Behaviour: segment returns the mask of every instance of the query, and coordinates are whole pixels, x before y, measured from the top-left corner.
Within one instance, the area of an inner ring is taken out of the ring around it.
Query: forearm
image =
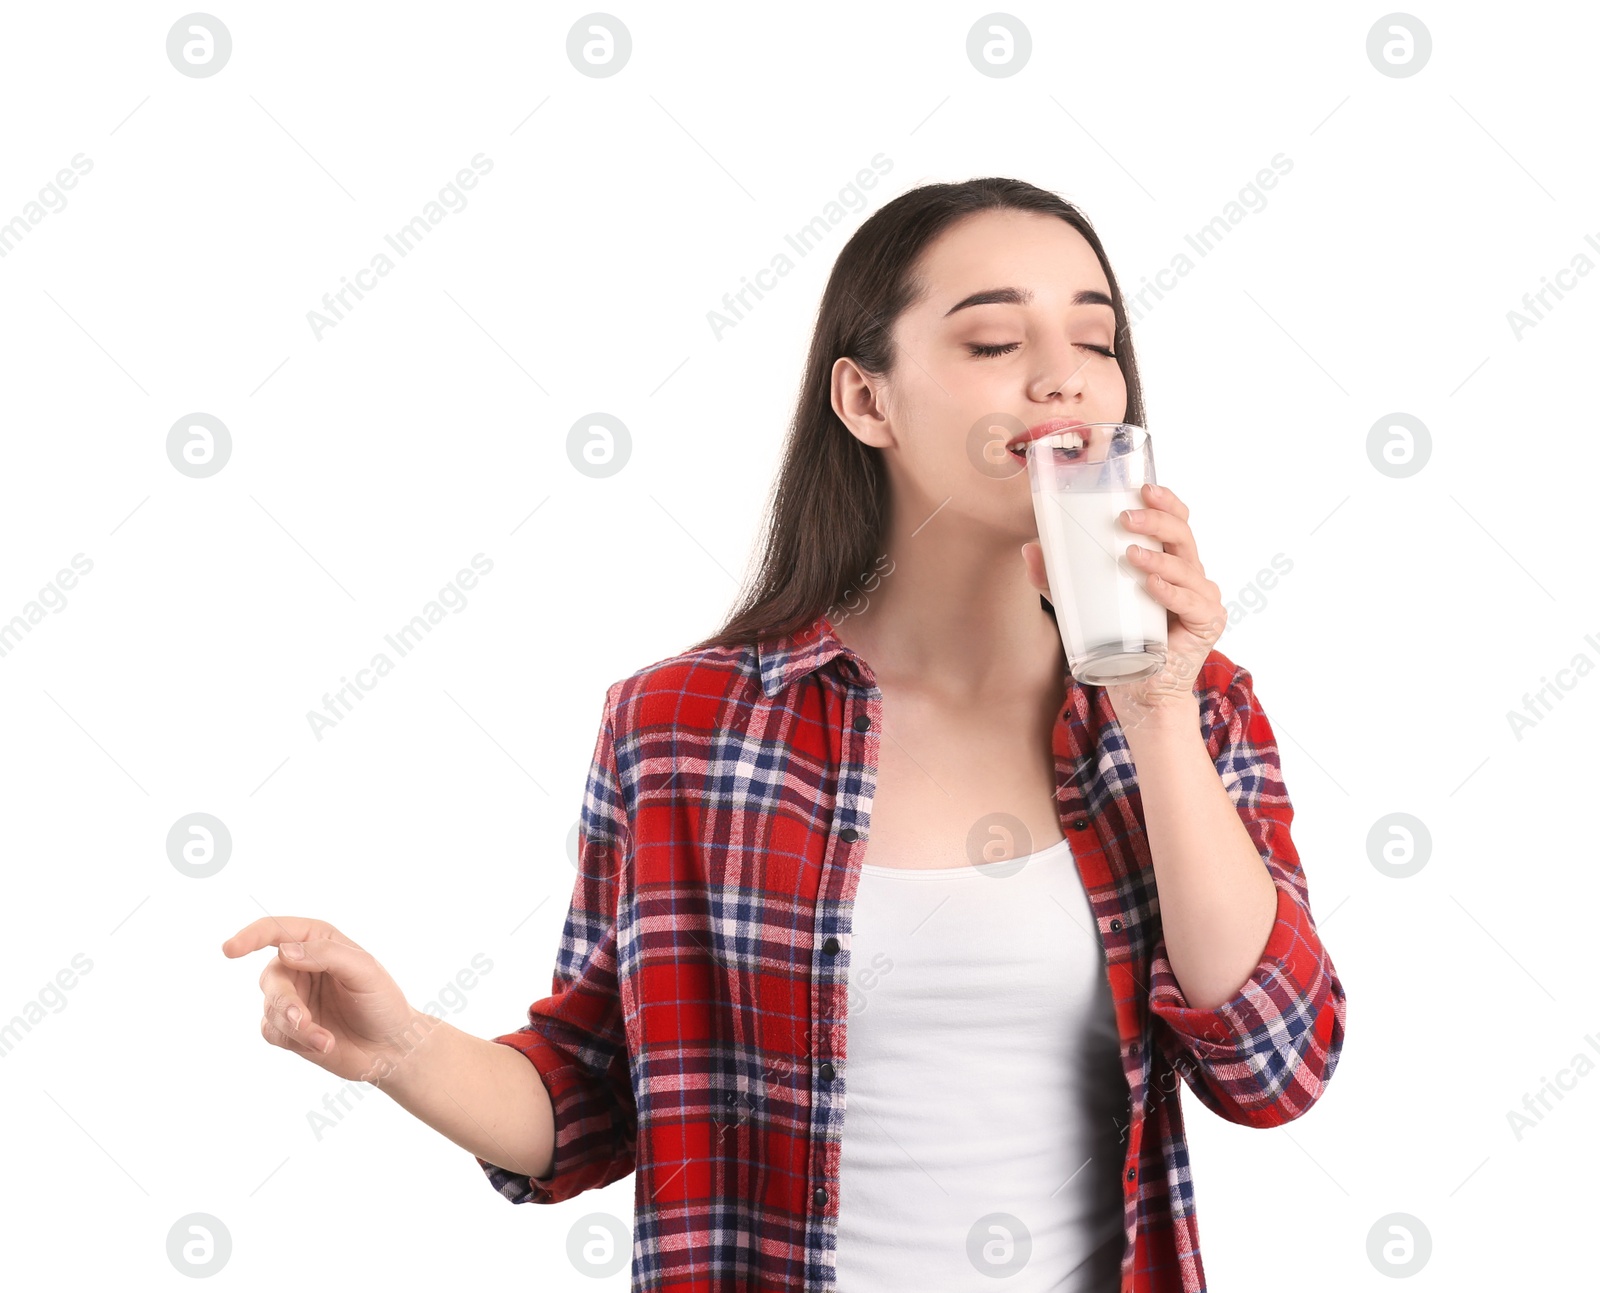
[[[1140,724],[1128,732],[1156,880],[1167,956],[1189,1006],[1211,1010],[1231,999],[1255,971],[1275,921],[1278,901],[1274,883],[1224,787],[1199,732],[1197,712],[1192,721]]]
[[[545,1176],[553,1166],[554,1116],[548,1093],[536,1068],[526,1056],[509,1046],[463,1032],[446,1022],[425,1015],[415,1032],[423,1035],[412,1050],[374,1083],[409,1112],[465,1150],[502,1168],[535,1176]]]

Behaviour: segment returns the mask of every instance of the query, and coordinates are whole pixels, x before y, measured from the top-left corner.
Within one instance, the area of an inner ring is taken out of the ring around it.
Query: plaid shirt
[[[852,903],[870,830],[883,705],[871,671],[820,616],[810,629],[748,647],[700,649],[657,663],[609,686],[580,816],[580,863],[548,997],[531,1004],[528,1026],[494,1039],[524,1052],[550,1091],[556,1130],[552,1176],[538,1181],[477,1159],[493,1186],[511,1202],[558,1203],[636,1172],[631,1288],[659,1293],[834,1293],[841,1141],[848,1086],[847,1031]],[[1121,1293],[1201,1293],[1206,1288],[1179,1089],[1230,1122],[1264,1129],[1290,1122],[1316,1102],[1337,1066],[1346,1022],[1345,994],[1313,924],[1273,733],[1252,691],[1250,674],[1213,649],[1196,682],[1204,738],[1219,775],[1278,890],[1276,919],[1257,968],[1232,999],[1213,1010],[1188,1006],[1168,960],[1133,762],[1104,689],[1071,679],[1053,733],[1058,806],[1103,944],[1129,1094],[1123,1173],[1125,1235]]]

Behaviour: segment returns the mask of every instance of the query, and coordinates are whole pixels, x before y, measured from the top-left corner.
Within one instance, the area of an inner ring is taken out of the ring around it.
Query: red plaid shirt
[[[537,1181],[478,1159],[493,1186],[511,1202],[558,1203],[636,1172],[631,1288],[666,1293],[834,1293],[842,1123],[849,1079],[847,1029],[852,903],[870,830],[883,704],[871,671],[820,616],[810,629],[748,648],[704,648],[652,665],[609,687],[580,816],[580,865],[555,965],[551,995],[531,1004],[528,1026],[494,1039],[524,1052],[550,1091],[556,1130],[552,1176]],[[1274,738],[1245,671],[1212,650],[1196,682],[1203,734],[1216,768],[1278,891],[1277,917],[1257,968],[1234,998],[1215,1009],[1190,1008],[1168,962],[1134,766],[1105,690],[1071,679],[1053,732],[1059,814],[1102,938],[1129,1093],[1123,1177],[1125,1232],[1121,1293],[1201,1293],[1205,1286],[1179,1091],[1185,1083],[1204,1106],[1231,1122],[1266,1129],[1295,1119],[1318,1099],[1339,1061],[1346,1020],[1345,994],[1313,924]]]

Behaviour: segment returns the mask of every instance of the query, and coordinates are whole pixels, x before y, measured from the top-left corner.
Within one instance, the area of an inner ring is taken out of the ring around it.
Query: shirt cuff
[[[603,1118],[607,1135],[611,1126],[609,1110],[596,1108],[593,1086],[579,1067],[535,1034],[525,1030],[491,1039],[520,1051],[534,1066],[549,1095],[555,1126],[552,1167],[549,1176],[541,1178],[515,1172],[478,1157],[477,1161],[496,1190],[512,1202],[549,1204],[564,1201],[596,1185],[597,1169],[610,1161],[604,1158],[597,1165],[593,1139],[572,1133],[587,1118]],[[587,1143],[591,1152],[580,1152]]]
[[[1164,934],[1151,959],[1150,1012],[1169,1026],[1187,1049],[1202,1061],[1242,1060],[1265,1051],[1289,1049],[1326,1007],[1332,973],[1309,913],[1290,889],[1276,884],[1277,908],[1274,923],[1256,969],[1232,998],[1211,1010],[1189,1006],[1167,957]]]

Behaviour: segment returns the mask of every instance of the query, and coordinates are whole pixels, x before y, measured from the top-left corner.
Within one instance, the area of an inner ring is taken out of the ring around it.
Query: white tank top
[[[1127,1122],[1129,1099],[1102,947],[1067,839],[1030,855],[976,866],[914,870],[863,864],[852,919],[837,1247],[837,1293],[998,1289],[1017,1293],[1116,1293],[1124,1244],[1121,1125]]]

